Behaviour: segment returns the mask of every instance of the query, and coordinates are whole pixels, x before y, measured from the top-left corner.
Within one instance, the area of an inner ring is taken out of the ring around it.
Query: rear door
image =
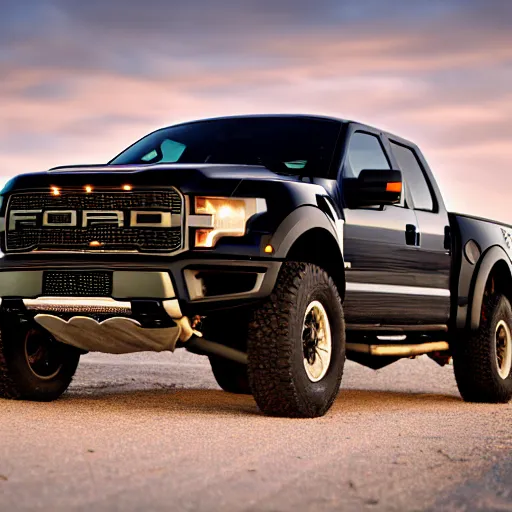
[[[403,141],[390,138],[389,141],[392,157],[402,172],[409,198],[409,204],[413,209],[416,217],[418,242],[415,258],[416,263],[415,278],[417,285],[429,293],[420,296],[423,319],[431,323],[447,323],[449,318],[450,298],[449,287],[451,263],[449,221],[447,213],[436,185],[426,162],[418,148]]]

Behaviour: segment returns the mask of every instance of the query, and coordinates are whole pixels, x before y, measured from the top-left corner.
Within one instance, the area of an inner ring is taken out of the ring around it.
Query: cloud
[[[432,0],[428,2],[394,2],[390,0],[248,1],[102,0],[3,0],[0,35],[0,156],[5,174],[67,163],[106,161],[129,143],[156,127],[191,118],[252,112],[313,112],[361,120],[415,140],[425,149],[451,202],[457,209],[512,220],[498,194],[512,184],[508,171],[512,163],[512,95],[512,3],[499,0]],[[480,173],[485,166],[492,202],[474,202]],[[474,191],[469,193],[468,176],[476,182]]]

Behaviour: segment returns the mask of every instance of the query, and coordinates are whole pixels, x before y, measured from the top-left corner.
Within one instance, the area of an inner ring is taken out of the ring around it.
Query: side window
[[[361,132],[357,132],[352,135],[349,143],[348,154],[348,164],[345,170],[345,177],[350,178],[357,178],[360,172],[365,169],[378,170],[389,170],[391,168],[380,141],[378,137],[373,135]]]
[[[392,151],[403,173],[410,195],[411,195],[416,209],[430,211],[434,211],[434,201],[424,173],[422,168],[414,151],[411,149],[396,143],[391,142]]]

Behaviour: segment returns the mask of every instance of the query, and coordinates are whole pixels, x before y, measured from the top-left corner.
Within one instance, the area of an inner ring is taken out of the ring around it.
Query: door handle
[[[452,239],[451,230],[450,226],[445,226],[444,233],[444,249],[448,251],[452,250],[451,249],[452,243]]]
[[[419,246],[420,244],[420,234],[418,231],[416,226],[411,224],[407,224],[406,227],[405,234],[406,244],[412,246]]]

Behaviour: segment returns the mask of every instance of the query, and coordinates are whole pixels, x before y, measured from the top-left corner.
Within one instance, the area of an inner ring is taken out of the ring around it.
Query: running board
[[[416,332],[448,332],[448,326],[444,324],[414,325],[393,325],[371,324],[346,324],[346,331],[358,331],[381,332],[393,333]]]
[[[409,345],[405,344],[395,345],[372,345],[356,343],[347,343],[346,347],[348,352],[349,351],[367,354],[374,356],[410,357],[420,355],[436,352],[441,352],[448,351],[450,348],[448,342],[428,342],[428,343]]]

